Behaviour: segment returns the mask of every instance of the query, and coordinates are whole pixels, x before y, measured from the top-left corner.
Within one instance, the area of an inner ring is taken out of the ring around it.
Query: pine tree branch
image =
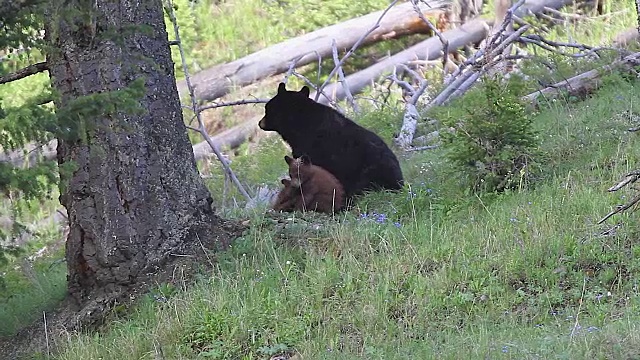
[[[46,62],[41,62],[34,64],[30,65],[15,72],[0,77],[0,84],[2,84],[14,81],[48,70],[48,66]]]

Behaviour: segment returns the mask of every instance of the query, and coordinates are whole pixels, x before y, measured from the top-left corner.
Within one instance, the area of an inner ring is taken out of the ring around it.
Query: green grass
[[[331,221],[322,216],[296,215],[276,221],[262,213],[228,212],[229,216],[249,216],[253,227],[225,253],[219,254],[215,271],[202,276],[195,287],[185,292],[161,287],[137,304],[132,317],[114,319],[103,333],[72,335],[62,346],[58,359],[149,359],[161,356],[167,359],[222,358],[265,358],[282,351],[299,351],[305,359],[396,358],[637,358],[640,354],[638,289],[634,283],[640,272],[636,214],[618,215],[599,226],[595,223],[613,207],[634,196],[630,189],[608,194],[606,189],[639,164],[637,136],[625,130],[636,125],[626,113],[637,114],[640,86],[611,75],[602,90],[584,101],[563,97],[545,104],[535,120],[547,158],[541,178],[530,189],[476,197],[465,190],[444,159],[441,149],[401,156],[402,167],[409,184],[401,194],[375,193],[362,200],[354,211]],[[339,1],[322,8],[308,2],[291,1],[288,9],[256,0],[221,2],[206,0],[190,5],[185,1],[176,1],[191,71],[238,58],[271,44],[327,24],[386,7],[386,1],[369,1],[342,8]],[[42,315],[41,310],[53,307],[64,295],[65,263],[52,263],[63,255],[59,252],[28,267],[18,259],[0,269],[9,284],[0,300],[0,335],[8,335]],[[256,148],[243,147],[231,165],[247,185],[278,185],[278,177],[285,172],[284,147],[277,136],[264,139]],[[608,42],[615,33],[635,20],[629,0],[624,2],[626,9],[603,22],[566,26],[549,37],[566,40],[567,35],[592,44]],[[554,82],[598,65],[585,61],[575,62],[553,57],[547,59],[554,70],[539,62],[526,65],[525,72],[533,78],[523,86],[533,91],[537,81]],[[401,108],[363,106],[363,114],[353,117],[389,142],[400,126]],[[34,83],[18,83],[1,89],[15,95],[33,92],[44,84],[39,77]],[[224,178],[214,167],[207,181],[219,205]],[[24,216],[31,222],[56,205],[53,200],[28,208]],[[454,113],[463,100],[441,111]],[[11,102],[20,101],[20,96],[7,97]],[[226,197],[237,195],[232,187]],[[424,132],[438,129],[425,126]]]
[[[66,263],[60,261],[64,256],[64,251],[60,250],[54,254],[34,261],[26,260],[12,262],[10,267],[3,272],[4,284],[0,298],[0,336],[14,336],[18,330],[26,325],[43,318],[43,311],[50,311],[66,296],[66,278],[67,272]]]
[[[370,194],[353,212],[342,215],[335,223],[320,215],[297,215],[277,221],[259,212],[251,216],[252,229],[227,252],[220,254],[214,272],[204,275],[190,292],[173,292],[162,302],[152,295],[138,305],[132,318],[116,319],[104,333],[73,336],[57,359],[152,359],[160,350],[166,359],[223,358],[267,359],[280,351],[298,352],[307,359],[394,358],[632,358],[638,356],[638,291],[635,281],[640,272],[635,214],[618,215],[599,226],[595,223],[613,207],[630,196],[630,190],[609,194],[605,190],[639,162],[637,135],[624,131],[635,124],[621,114],[638,108],[640,87],[613,75],[597,94],[581,103],[552,103],[536,117],[536,125],[544,136],[541,141],[550,156],[543,177],[530,189],[489,196],[471,196],[448,176],[439,150],[417,154],[402,162],[410,184],[402,194]]]

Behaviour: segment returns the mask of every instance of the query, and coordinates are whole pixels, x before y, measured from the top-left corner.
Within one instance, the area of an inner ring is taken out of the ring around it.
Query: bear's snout
[[[266,122],[266,116],[264,116],[259,122],[258,124],[261,129],[265,130]]]

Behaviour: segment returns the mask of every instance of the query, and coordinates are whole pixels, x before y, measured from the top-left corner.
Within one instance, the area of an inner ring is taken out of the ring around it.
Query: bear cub
[[[274,210],[287,212],[296,211],[313,211],[331,214],[342,209],[344,201],[344,190],[338,179],[326,170],[309,162],[307,157],[294,158],[285,155],[285,160],[289,167],[289,173],[290,179],[282,179],[282,183],[285,187],[280,191],[273,207]]]
[[[309,98],[310,89],[304,85],[300,91],[287,91],[284,83],[280,83],[277,94],[265,105],[265,114],[258,124],[261,129],[267,131],[276,131],[291,146],[293,158],[307,156],[313,164],[324,168],[336,177],[344,187],[345,197],[349,199],[368,190],[384,189],[395,190],[401,189],[403,185],[403,177],[398,160],[386,143],[375,133],[359,125],[330,107],[316,102]]]

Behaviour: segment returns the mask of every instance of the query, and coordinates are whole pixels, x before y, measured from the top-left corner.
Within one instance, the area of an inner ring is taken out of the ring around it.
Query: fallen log
[[[291,62],[295,62],[297,67],[317,61],[318,57],[330,57],[332,53],[332,41],[336,41],[337,49],[347,49],[357,42],[361,36],[375,24],[384,11],[378,11],[373,13],[332,25],[268,47],[229,63],[214,66],[193,75],[190,80],[195,87],[195,95],[198,101],[212,101],[229,93],[233,88],[245,86],[274,75],[286,72],[290,66]],[[379,26],[364,39],[363,45],[387,39],[415,33],[428,33],[429,29],[419,18],[411,3],[407,2],[393,7],[387,11],[379,22]],[[429,0],[427,4],[421,3],[420,8],[424,15],[436,17],[448,9],[452,0]],[[178,92],[182,95],[186,90],[186,81],[177,81]]]
[[[397,64],[406,63],[412,60],[433,60],[442,56],[443,44],[437,37],[432,37],[365,69],[347,76],[345,80],[352,94],[357,93],[374,81],[385,74],[389,74]],[[454,52],[458,49],[470,43],[478,43],[486,37],[490,28],[493,24],[493,20],[485,20],[476,18],[453,30],[442,32],[443,37],[450,42],[448,46],[450,52]],[[518,17],[537,14],[547,8],[558,9],[574,0],[529,0],[514,13]],[[324,94],[330,94],[330,99],[325,96],[319,98],[319,102],[325,104],[343,99],[345,90],[341,83],[333,83],[324,89]]]
[[[374,81],[386,73],[391,73],[395,66],[417,60],[432,60],[437,59],[442,56],[443,46],[442,42],[436,37],[432,37],[407,49],[393,55],[365,69],[349,75],[345,78],[345,82],[348,86],[352,94],[358,93]],[[452,53],[466,45],[472,43],[477,43],[486,37],[492,22],[492,20],[474,19],[453,30],[442,32],[444,39],[448,41],[448,49]],[[324,88],[323,95],[318,100],[319,103],[327,104],[333,101],[338,101],[344,99],[345,95],[345,89],[341,83],[333,83]]]
[[[566,91],[571,95],[578,96],[591,93],[600,87],[601,83],[597,80],[607,71],[618,69],[625,69],[632,71],[634,66],[640,65],[640,52],[636,52],[601,68],[588,71],[552,85],[523,97],[522,99],[533,104],[534,106],[538,106],[538,100],[541,96],[548,100],[549,96],[558,94],[562,91]]]
[[[432,37],[365,69],[350,75],[345,78],[347,86],[352,94],[358,93],[385,73],[392,71],[395,65],[413,60],[433,60],[439,58],[442,54],[442,42],[436,37]],[[477,18],[453,30],[446,31],[441,34],[449,41],[449,51],[453,52],[467,44],[481,42],[487,35],[494,20],[484,20]],[[558,9],[571,0],[533,0],[527,2],[517,10],[515,14],[520,17],[542,11],[547,6]],[[347,96],[342,83],[331,83],[323,89],[324,96],[319,97],[318,102],[325,104],[342,100]],[[257,123],[261,119],[257,117],[245,121],[226,131],[240,138],[247,139],[259,130]],[[195,145],[199,150],[196,155],[196,159],[202,159],[209,154],[206,143],[203,142]],[[309,96],[315,99],[315,92]]]
[[[357,93],[374,81],[386,70],[392,69],[395,65],[417,59],[436,59],[441,56],[442,44],[436,36],[424,41],[390,57],[368,68],[346,77],[346,83],[352,93]],[[441,33],[449,42],[449,50],[453,52],[469,43],[478,42],[484,38],[488,31],[490,22],[478,19],[467,23],[453,30]],[[258,123],[261,117],[257,117],[245,121],[225,131],[225,138],[242,139],[247,139],[259,130]],[[340,101],[346,97],[346,93],[341,83],[331,83],[323,91],[324,96],[319,97],[318,102],[327,104],[331,101]],[[194,145],[194,153],[197,161],[212,154],[205,141]],[[315,91],[310,94],[310,98],[315,98]]]

